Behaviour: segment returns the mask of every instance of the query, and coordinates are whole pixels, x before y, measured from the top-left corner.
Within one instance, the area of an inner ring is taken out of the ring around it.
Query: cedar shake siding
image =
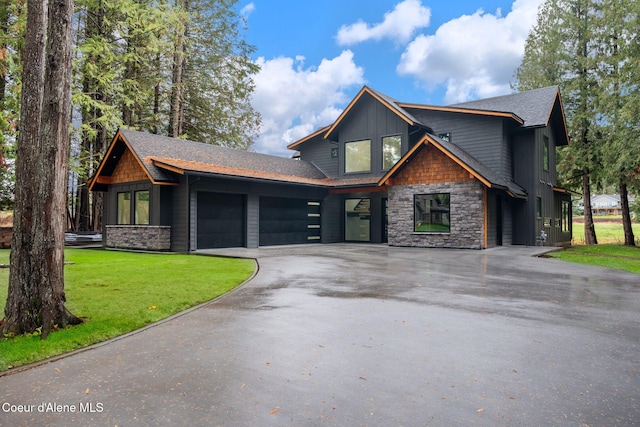
[[[391,181],[393,185],[430,184],[448,182],[463,182],[476,180],[468,171],[467,171],[457,164],[439,150],[431,145],[428,145],[418,153]]]
[[[144,170],[129,149],[126,149],[114,170],[111,176],[111,183],[113,184],[134,182],[137,181],[148,181],[148,177]]]

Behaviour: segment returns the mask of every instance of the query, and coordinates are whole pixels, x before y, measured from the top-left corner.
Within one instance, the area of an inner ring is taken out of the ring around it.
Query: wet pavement
[[[254,279],[225,297],[143,331],[72,356],[0,377],[0,426],[166,426],[194,425],[257,426],[468,426],[633,426],[640,422],[640,275],[534,257],[544,248],[505,247],[482,251],[394,248],[381,245],[340,244],[210,251],[218,255],[257,257],[259,271]]]

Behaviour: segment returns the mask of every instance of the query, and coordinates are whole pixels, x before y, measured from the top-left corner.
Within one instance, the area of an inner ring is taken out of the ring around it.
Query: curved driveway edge
[[[640,417],[640,313],[639,275],[533,257],[541,248],[506,247],[482,251],[398,248],[376,245],[333,244],[275,248],[225,252],[220,255],[256,257],[261,268],[256,277],[237,291],[180,317],[106,345],[0,379],[0,425],[119,425],[258,425],[498,425],[635,425]],[[18,413],[19,405],[34,411]]]

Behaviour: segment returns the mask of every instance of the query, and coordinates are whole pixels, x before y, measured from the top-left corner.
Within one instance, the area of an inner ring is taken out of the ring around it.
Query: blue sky
[[[262,69],[255,77],[256,88],[252,102],[255,109],[262,114],[263,124],[260,135],[253,146],[254,151],[290,157],[286,145],[333,121],[365,84],[401,101],[442,105],[511,93],[510,83],[522,57],[526,37],[536,18],[537,9],[543,0],[376,0],[308,0],[241,0],[238,4],[247,21],[246,40],[258,48],[252,58]]]

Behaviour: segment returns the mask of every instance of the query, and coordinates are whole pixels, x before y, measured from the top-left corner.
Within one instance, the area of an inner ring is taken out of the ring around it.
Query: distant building
[[[621,200],[620,196],[616,194],[610,194],[608,195],[605,194],[601,195],[596,195],[591,197],[592,215],[622,215],[622,211]],[[633,200],[633,197],[629,197],[630,204]]]

